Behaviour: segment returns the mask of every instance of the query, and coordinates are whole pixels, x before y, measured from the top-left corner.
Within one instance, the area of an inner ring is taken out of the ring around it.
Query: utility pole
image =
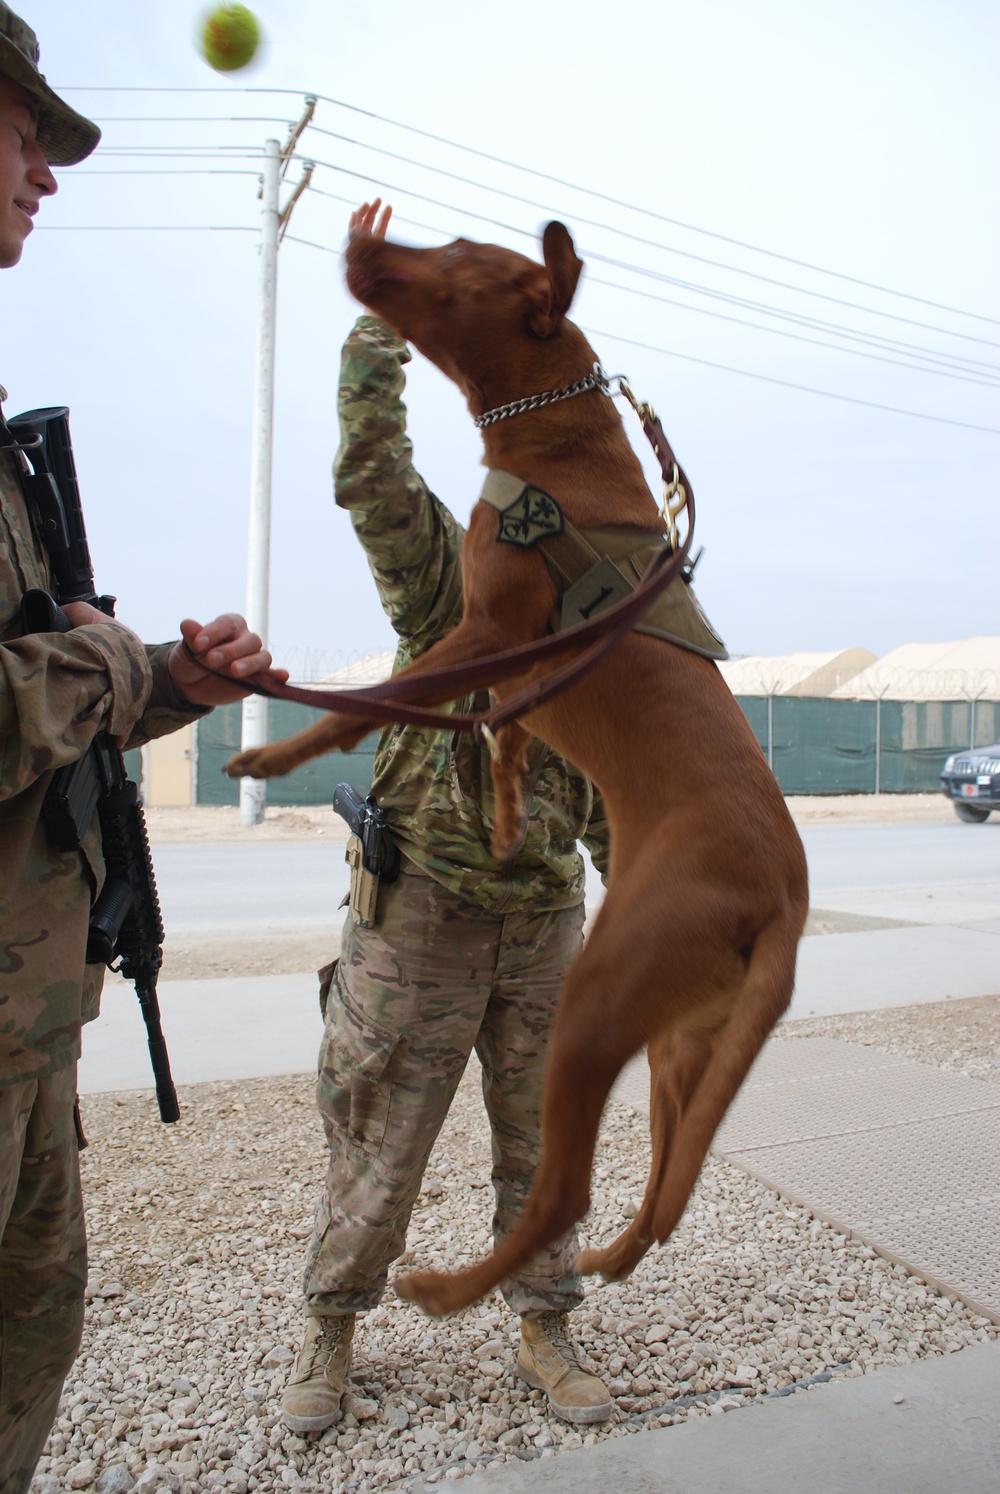
[[[261,200],[261,262],[259,315],[253,416],[246,608],[247,622],[268,645],[270,533],[277,273],[278,248],[295,204],[310,181],[314,165],[308,162],[283,211],[279,208],[280,184],[290,164],[297,141],[314,116],[316,97],[306,96],[304,112],[282,148],[276,139],[266,140],[259,196]],[[241,745],[242,750],[267,744],[267,699],[252,694],[243,699]],[[240,780],[240,823],[245,826],[258,825],[264,818],[266,782],[246,777]]]

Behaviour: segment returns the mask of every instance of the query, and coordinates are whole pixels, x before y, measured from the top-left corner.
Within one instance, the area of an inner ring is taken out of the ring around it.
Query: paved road
[[[1000,993],[1000,825],[966,826],[956,825],[822,826],[805,829],[817,936],[802,941],[791,1018]],[[347,885],[342,846],[163,847],[155,855],[167,929],[176,938],[237,937],[280,929],[328,927]],[[320,1033],[314,973],[160,983],[165,1026],[178,1083],[309,1071],[314,1064]],[[81,1077],[81,1092],[149,1087],[148,1063],[134,996],[121,983],[109,982],[99,1020],[88,1028]],[[599,900],[600,881],[590,878],[588,899]]]
[[[1000,933],[1000,822],[966,826],[957,821],[952,825],[872,825],[807,827],[803,832],[809,864],[813,908],[921,923],[959,923],[967,927],[991,921]],[[173,935],[307,928],[328,924],[348,887],[343,846],[298,844],[236,847],[172,846],[155,850],[155,864],[166,926]],[[600,902],[601,884],[591,869],[588,878],[588,904]]]
[[[1000,933],[1000,822],[968,826],[956,820],[954,824],[906,825],[812,826],[802,831],[809,863],[812,906],[926,923],[957,923],[969,928],[989,922]]]
[[[344,845],[292,844],[287,845],[209,846],[171,846],[152,849],[167,936],[261,933],[269,929],[311,929],[329,924],[349,885]]]

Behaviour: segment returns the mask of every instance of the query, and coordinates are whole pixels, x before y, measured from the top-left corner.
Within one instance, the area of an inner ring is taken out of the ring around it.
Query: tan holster
[[[364,867],[362,859],[362,844],[359,837],[352,834],[347,842],[346,859],[351,868],[349,906],[352,920],[358,927],[373,928],[376,920],[376,907],[379,884],[379,878]]]

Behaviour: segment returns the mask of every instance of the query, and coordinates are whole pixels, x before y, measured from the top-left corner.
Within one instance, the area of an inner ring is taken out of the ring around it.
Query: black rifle
[[[85,962],[104,963],[134,982],[145,1024],[160,1116],[164,1124],[177,1121],[180,1113],[160,1021],[156,984],[162,960],[163,927],[141,800],[136,786],[128,777],[122,753],[108,733],[100,731],[83,757],[55,772],[43,806],[50,837],[59,851],[80,849],[96,806],[101,828],[107,878],[91,914]],[[11,419],[7,426],[34,470],[21,476],[26,492],[37,511],[55,582],[56,598],[41,590],[31,590],[22,598],[21,619],[24,633],[66,631],[72,626],[58,603],[84,601],[113,618],[115,597],[96,595],[69,430],[67,407],[33,410]]]
[[[350,783],[342,782],[335,787],[332,807],[347,823],[354,835],[358,837],[362,850],[362,864],[367,872],[387,883],[395,881],[398,875],[400,863],[400,852],[394,841],[382,810],[371,796],[363,800]]]

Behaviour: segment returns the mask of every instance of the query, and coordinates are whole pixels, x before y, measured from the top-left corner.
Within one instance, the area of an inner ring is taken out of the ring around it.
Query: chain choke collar
[[[589,374],[562,388],[525,397],[490,409],[474,419],[475,427],[482,429],[502,420],[556,403],[597,388],[610,397],[612,393],[610,379],[599,362],[595,362]]]

